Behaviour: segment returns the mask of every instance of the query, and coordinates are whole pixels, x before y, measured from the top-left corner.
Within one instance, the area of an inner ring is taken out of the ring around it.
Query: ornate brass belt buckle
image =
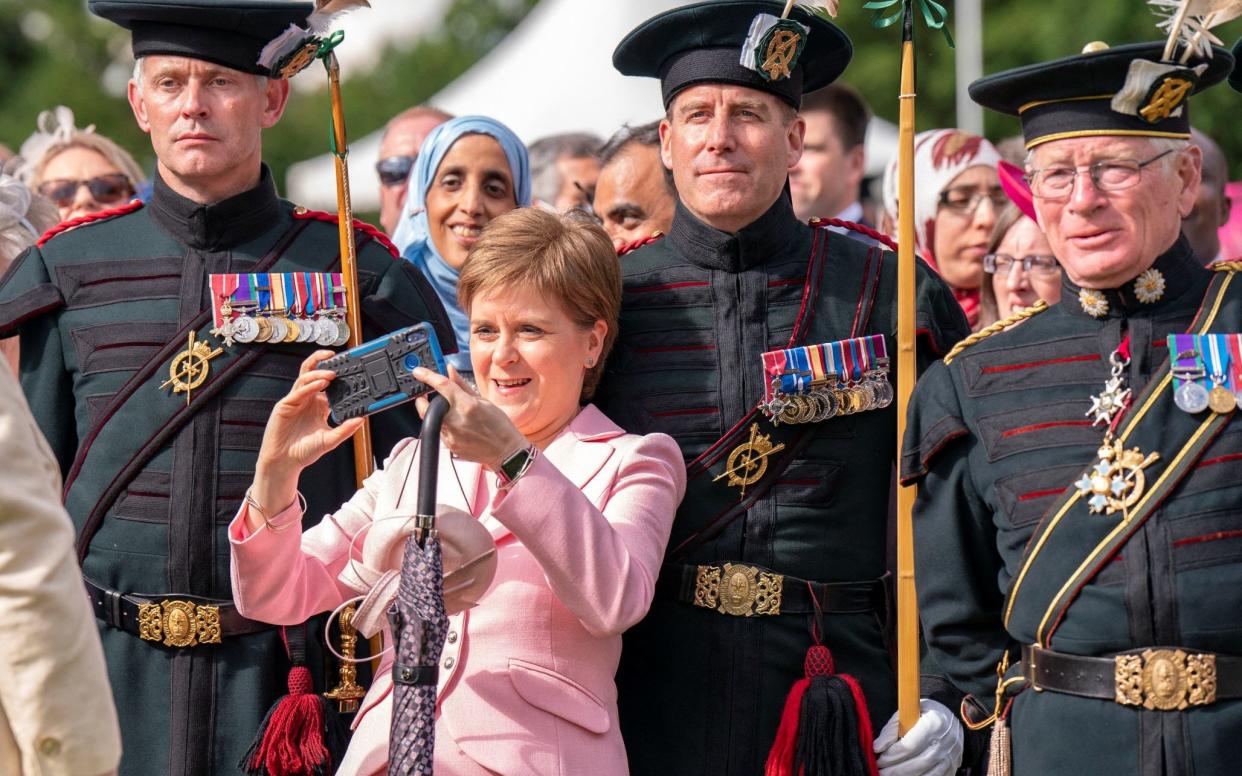
[[[1140,655],[1119,655],[1115,657],[1115,675],[1116,703],[1124,705],[1140,706],[1153,710],[1182,710],[1190,706],[1208,705],[1215,702],[1217,689],[1215,656],[1210,654],[1188,654],[1181,650],[1146,650]]]
[[[761,571],[757,568],[749,565],[727,563],[722,566],[697,566],[694,605],[734,616],[779,615],[783,589],[784,575]]]
[[[161,642],[166,646],[179,648],[196,646],[200,644],[221,644],[221,631],[218,605],[198,605],[189,601],[165,600],[158,604],[140,604],[139,609],[139,635],[142,640]]]

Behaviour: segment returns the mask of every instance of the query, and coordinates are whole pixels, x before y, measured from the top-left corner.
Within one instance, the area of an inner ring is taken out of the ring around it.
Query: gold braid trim
[[[1004,319],[996,321],[983,329],[968,336],[954,346],[943,360],[946,365],[951,364],[954,358],[968,347],[1004,330],[1013,325],[1048,309],[1049,305],[1043,300],[1038,300],[1034,305],[1027,309],[1013,314]]]
[[[1242,260],[1233,260],[1231,261],[1222,261],[1216,262],[1211,265],[1212,270],[1221,272],[1230,271],[1242,271]]]

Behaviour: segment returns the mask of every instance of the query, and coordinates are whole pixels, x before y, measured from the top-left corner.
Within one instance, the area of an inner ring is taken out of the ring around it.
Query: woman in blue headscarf
[[[468,317],[457,302],[458,274],[483,227],[491,220],[515,208],[531,205],[529,162],[526,147],[508,127],[493,119],[481,116],[465,116],[445,122],[432,131],[423,142],[411,174],[409,192],[393,238],[403,256],[419,268],[433,286],[448,313],[456,335],[458,352],[445,359],[469,379],[471,371],[469,352],[470,333]]]

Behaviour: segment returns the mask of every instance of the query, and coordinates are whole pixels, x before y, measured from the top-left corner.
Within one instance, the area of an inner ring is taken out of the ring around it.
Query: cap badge
[[[809,27],[791,19],[782,19],[770,14],[759,14],[753,20],[746,40],[743,45],[740,64],[759,73],[767,81],[778,81],[790,77],[804,49],[809,31]]]
[[[1192,68],[1140,59],[1131,62],[1124,85],[1111,101],[1111,108],[1118,113],[1139,117],[1149,124],[1155,124],[1181,115],[1186,98],[1193,92],[1201,73],[1207,70],[1206,64]]]
[[[1196,76],[1192,70],[1183,70],[1171,73],[1161,78],[1149,88],[1148,95],[1138,113],[1146,121],[1153,124],[1167,119],[1176,111],[1194,87]]]

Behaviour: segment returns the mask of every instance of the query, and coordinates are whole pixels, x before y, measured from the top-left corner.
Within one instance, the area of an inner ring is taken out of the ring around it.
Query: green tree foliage
[[[986,0],[983,9],[983,68],[985,74],[1078,53],[1086,43],[1098,40],[1114,45],[1162,38],[1148,5],[1141,0],[1115,0],[1087,3],[1076,0]],[[862,9],[862,1],[844,0],[836,22],[846,30],[855,44],[855,55],[844,79],[863,93],[877,115],[896,123],[898,115],[898,91],[900,32],[896,26],[881,30],[872,28],[872,12]],[[920,22],[915,31],[918,91],[917,130],[953,126],[955,119],[955,55],[939,31],[926,29]],[[1220,143],[1237,178],[1242,168],[1242,136],[1229,129],[1242,103],[1242,96],[1223,84],[1193,98],[1192,122]],[[1018,120],[985,110],[985,133],[995,141],[1019,132]],[[1217,27],[1217,35],[1230,45],[1242,32],[1242,20]],[[955,38],[975,34],[971,30],[954,29]]]
[[[92,124],[132,152],[147,170],[155,164],[149,141],[136,126],[122,91],[132,65],[127,32],[87,13],[85,0],[0,0],[0,66],[6,74],[0,81],[0,142],[15,150],[34,129],[38,112],[60,103],[73,107],[79,125]],[[443,24],[410,46],[390,48],[378,67],[366,74],[345,73],[342,88],[350,137],[359,137],[382,126],[391,115],[431,97],[493,48],[525,15],[538,0],[452,0]],[[282,121],[264,136],[264,155],[279,182],[291,163],[329,151],[330,109],[323,67],[314,65],[296,78],[320,80],[325,86],[312,92],[295,91]]]

